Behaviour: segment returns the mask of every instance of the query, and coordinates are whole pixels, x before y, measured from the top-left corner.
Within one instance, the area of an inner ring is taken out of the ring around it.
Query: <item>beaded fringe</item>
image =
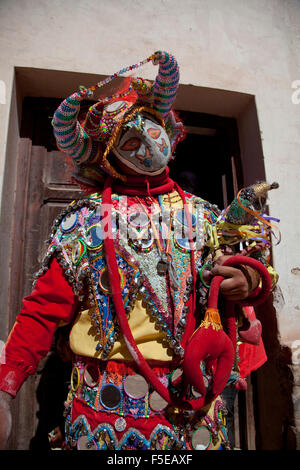
[[[202,327],[206,328],[211,327],[215,330],[217,331],[221,329],[223,329],[218,309],[210,308],[209,307],[206,311],[204,319],[201,323],[200,327]]]

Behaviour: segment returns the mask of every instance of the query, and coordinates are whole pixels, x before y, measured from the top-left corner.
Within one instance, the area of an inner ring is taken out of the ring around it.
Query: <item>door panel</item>
[[[55,217],[73,200],[82,197],[82,192],[79,187],[69,182],[71,170],[62,153],[57,151],[48,151],[44,146],[32,146],[30,139],[20,139],[17,170],[17,190],[14,214],[14,230],[12,244],[12,267],[10,279],[9,306],[9,315],[11,328],[22,304],[21,299],[32,291],[33,274],[39,270],[42,258],[46,248],[45,243],[49,235]],[[9,443],[9,449],[28,449],[30,440],[34,436],[37,424],[38,403],[34,399],[40,378],[40,373],[45,363],[42,359],[36,374],[28,379],[22,387],[14,403],[13,410],[13,428]]]

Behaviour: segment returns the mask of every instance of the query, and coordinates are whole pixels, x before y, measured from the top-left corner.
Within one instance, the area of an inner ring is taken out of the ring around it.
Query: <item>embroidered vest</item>
[[[189,310],[188,303],[192,285],[190,258],[190,245],[188,233],[188,225],[181,200],[176,192],[168,196],[159,196],[150,206],[150,198],[139,198],[113,195],[113,218],[112,222],[114,241],[119,269],[121,290],[126,312],[129,316],[137,299],[141,297],[149,315],[175,355],[183,356],[184,352],[181,343]],[[112,301],[103,243],[105,222],[101,221],[101,196],[94,194],[87,199],[72,203],[55,221],[49,241],[50,243],[41,269],[37,276],[41,275],[47,268],[51,257],[55,254],[64,270],[65,275],[82,303],[82,311],[88,311],[90,327],[87,333],[93,336],[95,343],[94,358],[107,359],[120,333]],[[193,228],[196,268],[213,257],[204,250],[212,222],[211,205],[199,198],[188,194],[187,199]],[[202,292],[205,297],[206,291],[202,285]]]

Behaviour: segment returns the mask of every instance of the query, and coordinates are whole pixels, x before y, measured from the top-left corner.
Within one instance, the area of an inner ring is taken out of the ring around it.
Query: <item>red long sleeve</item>
[[[38,365],[39,360],[47,354],[51,347],[52,339],[55,331],[60,321],[71,322],[78,305],[78,301],[71,287],[64,276],[63,271],[55,256],[51,261],[50,266],[44,275],[39,278],[34,289],[31,294],[23,299],[23,306],[18,316],[9,336],[1,356],[0,373],[0,389],[15,397],[19,389],[28,376],[34,373]]]

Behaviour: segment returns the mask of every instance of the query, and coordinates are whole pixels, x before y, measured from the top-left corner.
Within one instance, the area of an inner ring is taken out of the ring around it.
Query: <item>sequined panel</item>
[[[196,450],[210,449],[219,443],[228,446],[224,417],[225,409],[222,401],[218,399],[211,405],[202,410],[191,412],[179,410],[172,407],[147,383],[142,375],[129,365],[116,361],[105,361],[77,356],[74,362],[71,376],[72,398],[69,397],[69,407],[71,411],[74,402],[75,408],[88,409],[94,423],[106,422],[100,425],[92,432],[88,426],[86,417],[79,418],[75,412],[75,419],[72,419],[72,411],[68,415],[68,430],[71,442],[81,436],[88,436],[89,441],[85,438],[80,441],[79,447],[85,447],[91,443],[90,449],[111,449],[132,448],[153,449],[192,448]],[[181,366],[170,363],[162,367],[151,366],[161,382],[173,392],[181,388],[176,383],[182,374]],[[211,377],[205,372],[204,365],[201,363],[204,381],[208,392],[211,385]],[[197,392],[188,386],[187,393],[188,399],[197,398]],[[150,434],[145,434],[143,426],[151,428]],[[160,427],[155,428],[157,423],[161,423]],[[137,426],[141,422],[141,429]]]
[[[125,417],[130,416],[135,418],[140,417],[146,418],[161,413],[161,408],[151,407],[151,398],[152,392],[149,385],[141,375],[132,371],[127,373],[116,367],[115,370],[106,369],[106,363],[101,361],[90,359],[89,360],[78,357],[73,364],[71,376],[71,387],[74,397],[84,403],[92,409],[96,411],[103,411],[115,414],[120,414]],[[161,372],[157,374],[161,382],[167,387],[169,383],[169,374]]]
[[[89,422],[90,418],[95,424],[95,417],[91,414],[79,414],[72,422],[72,413],[69,411],[66,417],[66,444],[68,449],[87,450],[189,450],[208,450],[229,449],[229,444],[225,429],[223,403],[218,400],[211,405],[210,415],[203,412],[194,412],[179,413],[175,410],[171,411],[166,417],[156,419],[149,417],[146,421],[145,419],[120,416],[108,416],[103,411],[97,414],[98,423],[92,428]]]
[[[96,347],[96,351],[101,353],[101,356],[104,360],[108,355],[118,334],[115,311],[111,295],[106,260],[103,252],[101,251],[98,256],[94,256],[91,261],[92,299],[94,302],[94,310],[91,316],[94,325],[97,331],[97,337],[98,343]],[[136,267],[128,261],[123,258],[117,250],[116,254],[119,268],[120,282],[125,309],[128,314],[131,311],[135,297],[135,292],[137,288],[139,273]]]
[[[101,423],[92,431],[86,417],[82,414],[71,424],[67,419],[66,428],[66,443],[71,449],[82,450],[151,450],[186,449],[187,447],[183,439],[178,438],[171,426],[157,425],[152,431],[149,439],[136,427],[129,427],[123,434],[121,438],[117,438],[115,426],[119,424],[113,426],[109,423]]]

